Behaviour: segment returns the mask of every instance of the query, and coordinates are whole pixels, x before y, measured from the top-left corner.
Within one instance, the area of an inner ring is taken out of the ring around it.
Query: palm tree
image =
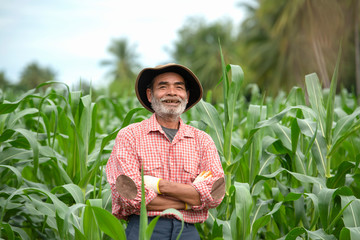
[[[136,73],[139,69],[140,65],[138,61],[138,56],[135,51],[135,47],[130,45],[127,39],[123,38],[119,39],[112,40],[110,47],[108,49],[109,53],[115,58],[111,60],[103,60],[100,65],[107,66],[112,67],[109,74],[112,79],[112,83],[110,85],[110,92],[115,93],[123,93],[127,89],[132,88],[136,77]]]
[[[266,0],[257,0],[258,6],[248,6],[250,17],[243,23],[239,36],[239,45],[238,52],[242,59],[247,59],[244,64],[250,70],[254,81],[258,83],[268,92],[275,93],[282,87],[285,91],[295,85],[303,85],[305,75],[314,72],[318,73],[324,87],[328,87],[337,56],[341,40],[343,48],[343,65],[347,65],[348,54],[354,43],[349,40],[349,32],[353,32],[354,20],[347,16],[357,8],[353,7],[357,1],[349,0],[342,1],[338,0],[320,0],[316,1],[306,0],[291,1],[283,0],[272,1]],[[342,71],[343,76],[349,73]],[[353,59],[350,66],[354,66]]]

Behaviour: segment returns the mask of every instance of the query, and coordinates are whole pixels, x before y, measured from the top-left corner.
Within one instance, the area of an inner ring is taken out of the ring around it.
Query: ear
[[[146,93],[148,101],[151,103],[152,96],[152,92],[150,88],[147,88]]]

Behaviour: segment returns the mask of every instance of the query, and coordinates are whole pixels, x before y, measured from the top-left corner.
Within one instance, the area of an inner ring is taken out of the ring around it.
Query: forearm
[[[174,199],[172,199],[158,195],[157,197],[156,197],[146,206],[147,210],[160,211],[161,211],[165,210],[169,208],[173,208],[178,210],[185,209],[185,203],[181,201]]]
[[[201,204],[200,197],[199,193],[197,192],[195,188],[188,184],[185,184],[167,181],[162,179],[159,183],[159,188],[161,193],[175,198],[192,206],[196,206]]]

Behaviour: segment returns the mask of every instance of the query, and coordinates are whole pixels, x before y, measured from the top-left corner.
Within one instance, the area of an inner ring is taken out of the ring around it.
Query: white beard
[[[153,94],[152,93],[151,105],[154,111],[160,116],[164,118],[175,118],[180,117],[180,116],[184,111],[188,102],[188,99],[184,100],[179,97],[174,98],[170,97],[164,97],[160,99],[159,100],[155,98]],[[173,100],[175,99],[179,101],[180,101],[180,105],[178,107],[174,108],[167,107],[167,106],[163,104],[163,101],[167,101],[165,100],[169,99]]]

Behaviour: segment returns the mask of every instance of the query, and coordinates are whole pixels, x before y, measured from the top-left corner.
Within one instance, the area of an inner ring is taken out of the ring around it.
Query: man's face
[[[179,75],[175,73],[169,72],[158,75],[154,78],[153,85],[153,89],[147,89],[147,97],[153,109],[159,116],[166,117],[177,117],[181,115],[184,111],[188,102],[189,95],[186,90],[185,83],[184,79]]]

